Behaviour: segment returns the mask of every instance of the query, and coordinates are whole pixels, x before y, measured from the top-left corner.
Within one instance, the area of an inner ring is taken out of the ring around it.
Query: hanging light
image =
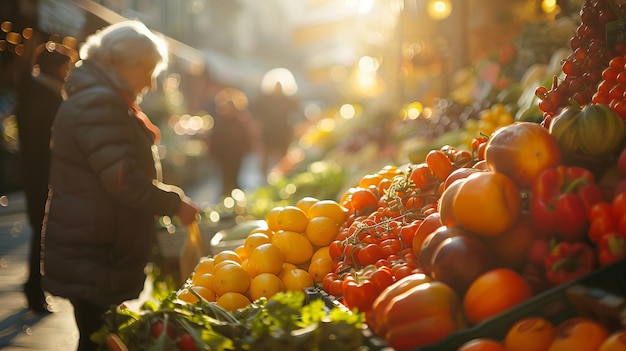
[[[430,18],[434,20],[442,20],[448,17],[451,13],[452,9],[452,5],[449,0],[429,0],[427,4],[427,12]]]

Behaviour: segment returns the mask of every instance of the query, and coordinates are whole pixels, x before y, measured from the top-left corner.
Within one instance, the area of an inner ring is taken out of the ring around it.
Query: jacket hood
[[[71,72],[65,84],[65,89],[69,97],[76,92],[84,90],[94,86],[98,86],[105,85],[110,87],[115,90],[125,91],[130,96],[134,95],[114,68],[106,67],[92,60],[82,60],[77,63],[75,68]]]

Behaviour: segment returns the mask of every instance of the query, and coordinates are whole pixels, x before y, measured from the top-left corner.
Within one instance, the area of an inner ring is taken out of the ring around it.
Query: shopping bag
[[[187,280],[190,277],[201,258],[206,257],[209,253],[208,247],[205,244],[202,235],[201,235],[197,221],[195,221],[187,226],[187,234],[180,253],[179,260],[180,277],[183,282]]]

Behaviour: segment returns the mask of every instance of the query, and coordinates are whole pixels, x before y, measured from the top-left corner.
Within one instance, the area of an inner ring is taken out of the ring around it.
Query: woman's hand
[[[198,208],[194,205],[190,199],[186,197],[183,197],[180,207],[176,215],[180,220],[183,225],[188,225],[194,222],[199,216],[199,212]]]

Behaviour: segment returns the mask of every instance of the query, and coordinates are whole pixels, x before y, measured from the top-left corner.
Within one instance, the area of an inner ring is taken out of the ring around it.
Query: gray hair
[[[100,30],[88,37],[86,41],[80,49],[80,55],[81,59],[89,59],[109,67],[119,64],[131,65],[138,62],[147,57],[156,59],[157,65],[154,72],[154,76],[158,75],[167,67],[168,61],[167,44],[162,36],[156,34],[149,30],[142,22],[135,20],[129,20],[113,24]]]

